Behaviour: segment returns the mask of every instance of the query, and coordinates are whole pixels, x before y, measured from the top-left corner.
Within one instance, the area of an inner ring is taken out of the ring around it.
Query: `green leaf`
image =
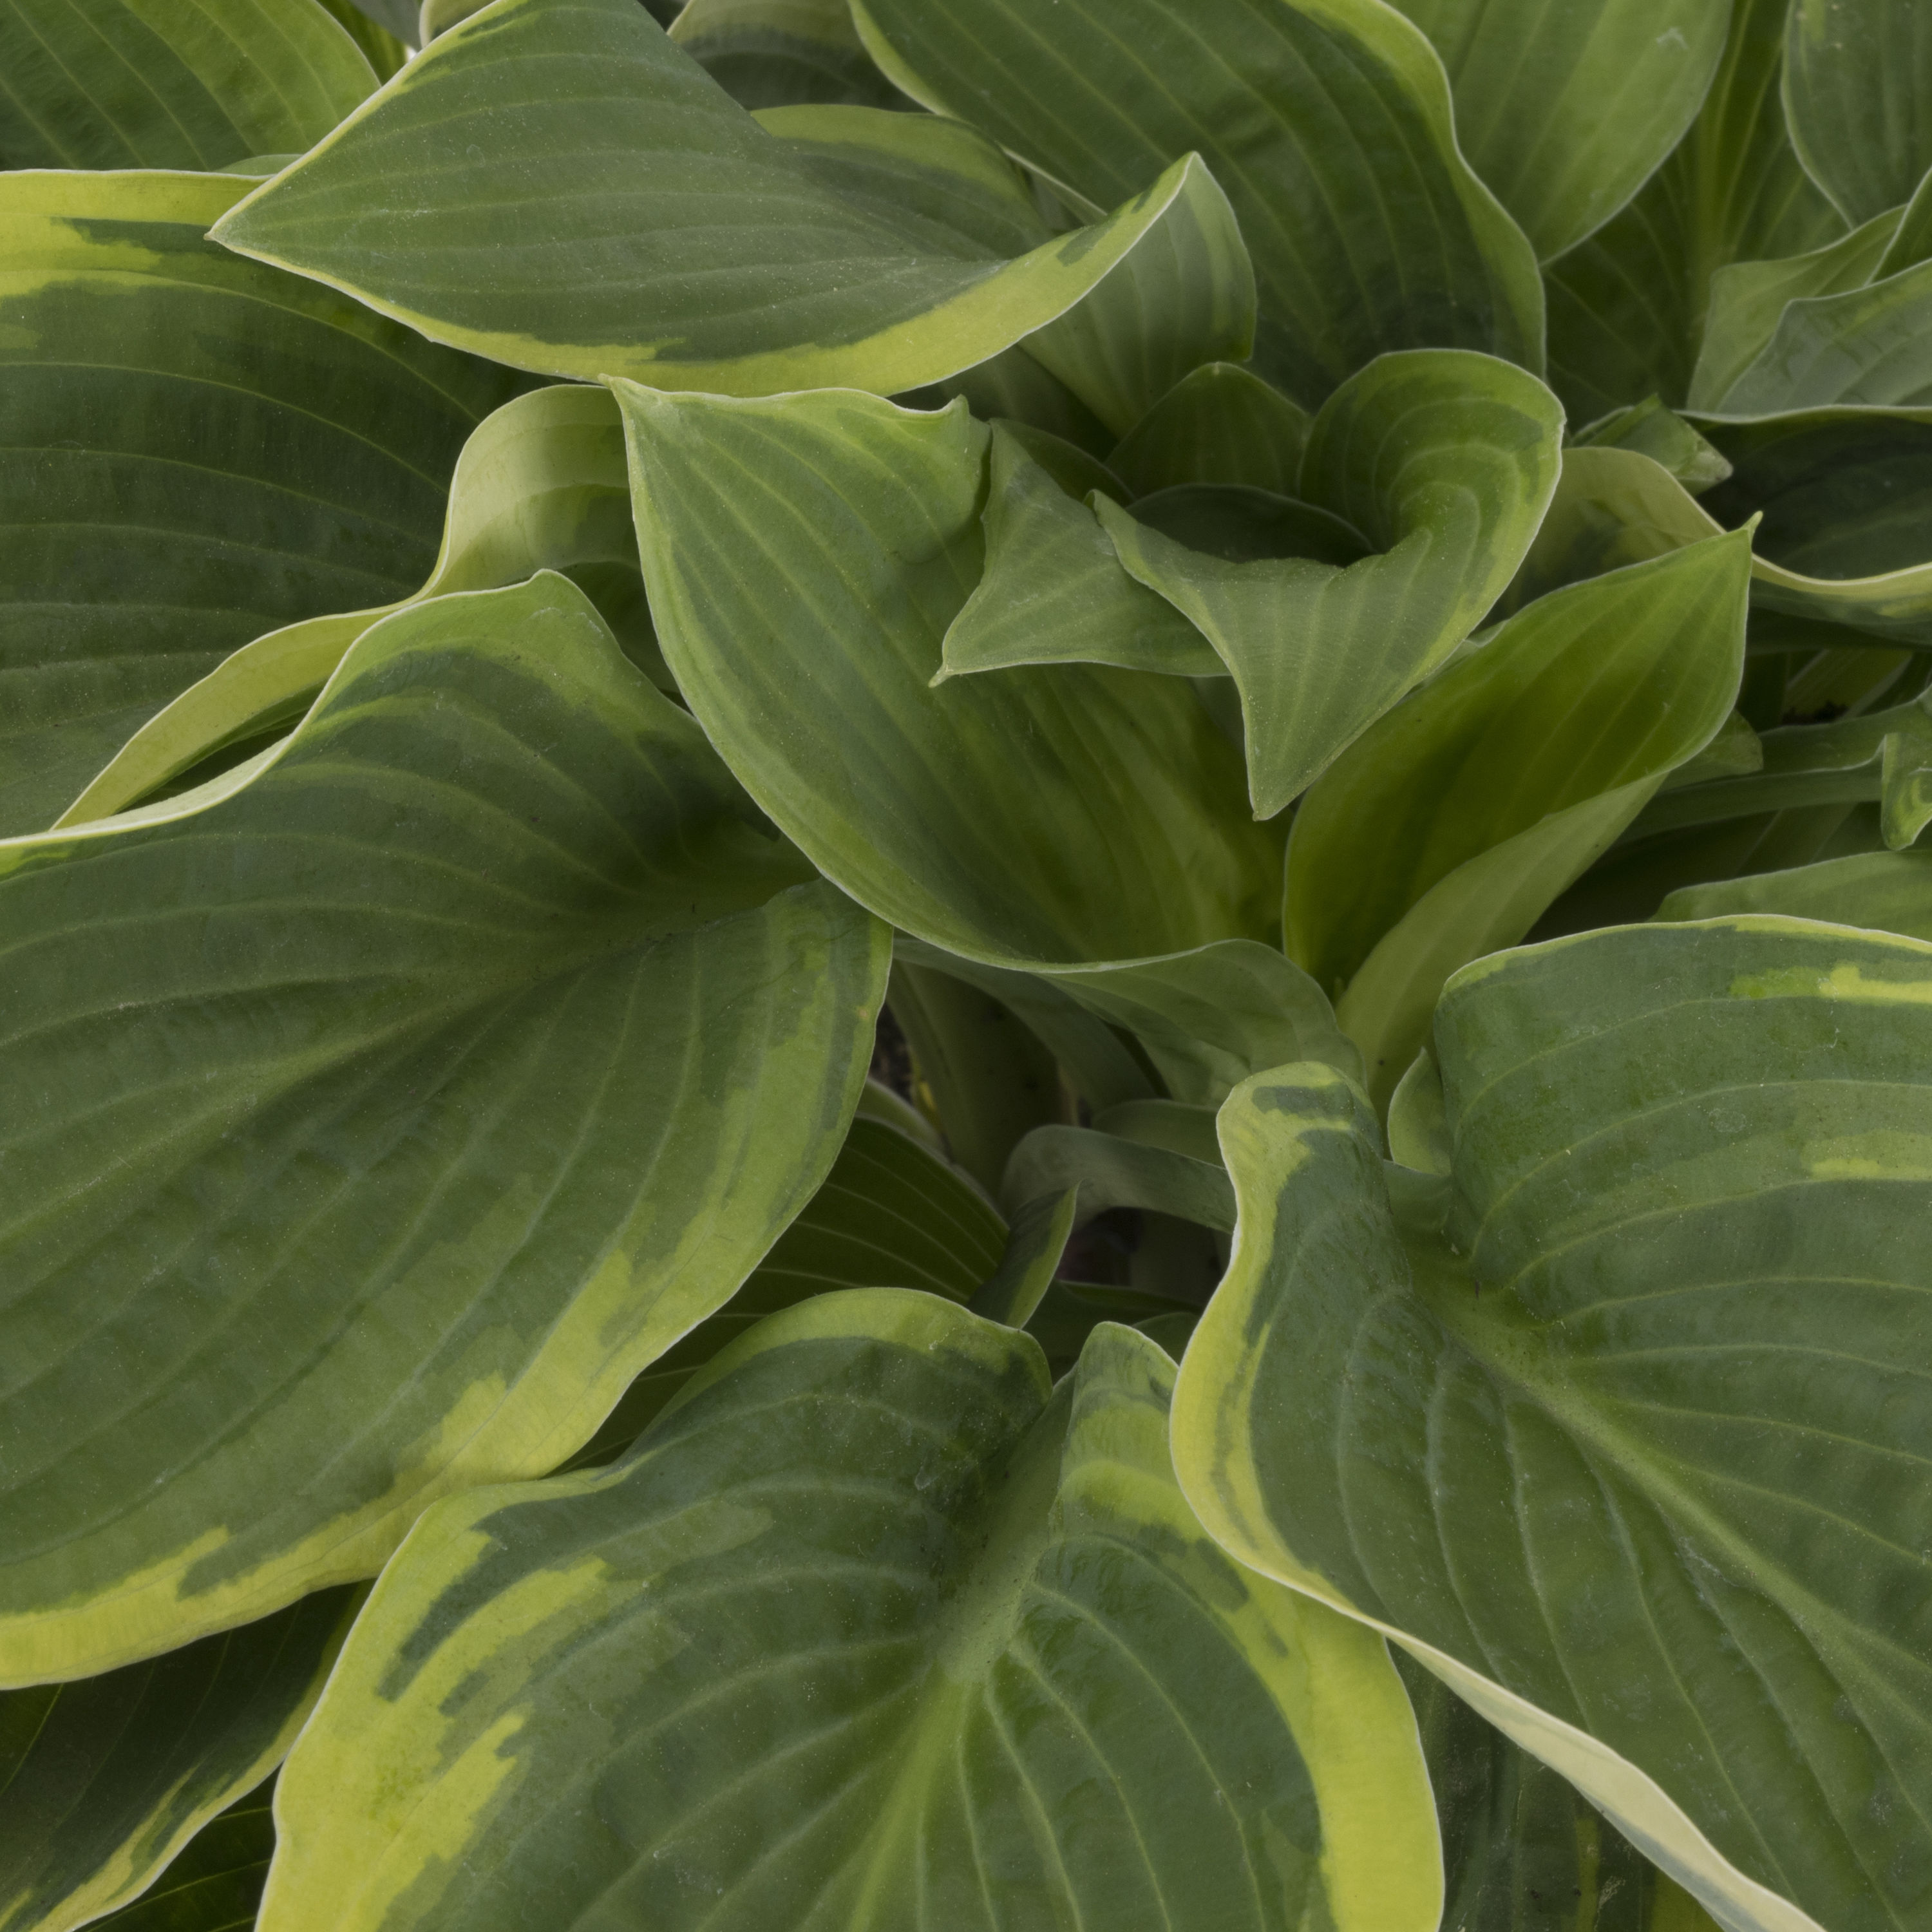
[[[1709,306],[1702,345],[1688,386],[1688,406],[1709,412],[1750,413],[1748,410],[1731,410],[1725,398],[1778,334],[1788,304],[1860,290],[1882,272],[1883,258],[1898,229],[1898,212],[1892,210],[1820,250],[1774,260],[1738,262],[1718,268],[1712,279]]]
[[[1176,1399],[1173,1446],[1180,1482],[1210,1531],[1238,1559],[1388,1630],[1501,1730],[1560,1772],[1734,1932],[1888,1932],[1918,1918],[1932,1839],[1915,1794],[1932,1718],[1932,1677],[1917,1635],[1928,1594],[1924,1203],[1932,1132],[1932,946],[1786,919],[1602,932],[1478,962],[1450,982],[1434,1029],[1454,1162],[1448,1178],[1382,1166],[1364,1097],[1328,1070],[1285,1068],[1238,1089],[1219,1123],[1241,1216],[1231,1270],[1190,1346]]]
[[[998,1269],[974,1295],[969,1305],[974,1313],[1015,1328],[1025,1325],[1052,1286],[1073,1228],[1078,1205],[1078,1190],[1069,1190],[1038,1197],[1014,1210],[1007,1246]]]
[[[1545,259],[1559,254],[1600,227],[1625,205],[1676,146],[1700,109],[1725,46],[1732,0],[1614,0],[1587,8],[1556,0],[1400,0],[1401,10],[1425,32],[1444,63],[1454,99],[1457,145]]]
[[[348,32],[314,0],[0,0],[0,170],[79,169],[214,170],[254,154],[299,152],[316,143],[374,90],[376,76]]]
[[[610,1462],[627,1448],[710,1359],[766,1317],[830,1291],[873,1286],[910,1288],[962,1304],[976,1300],[986,1287],[1005,1276],[1004,1286],[1022,1294],[1042,1229],[1028,1228],[1016,1252],[1005,1222],[984,1195],[940,1155],[861,1111],[822,1184],[728,1304],[693,1328],[638,1376],[587,1443],[561,1465],[560,1474]]]
[[[388,80],[406,64],[418,31],[418,9],[408,0],[398,0],[397,14],[407,16],[406,25],[399,22],[394,31],[352,0],[320,0],[320,4],[337,20],[367,58],[378,82]],[[371,7],[380,6],[380,0],[371,0]]]
[[[1444,1923],[1456,1932],[1717,1932],[1713,1920],[1674,1882],[1659,1872],[1563,1779],[1514,1744],[1400,1651],[1395,1660],[1414,1706],[1442,1830],[1447,1901]]]
[[[742,106],[752,110],[808,103],[847,104],[887,109],[910,106],[874,66],[855,31],[844,0],[689,0],[670,30],[670,37]]]
[[[206,1822],[274,1769],[312,1707],[363,1593],[340,1588],[308,1597],[268,1618],[96,1678],[0,1691],[0,1926],[8,1932],[63,1932],[98,1918],[140,1894]]]
[[[1732,466],[1702,436],[1680,416],[1664,407],[1654,395],[1636,405],[1619,410],[1576,433],[1574,440],[1579,445],[1632,448],[1650,457],[1683,485],[1687,493],[1695,496],[1729,477]]]
[[[664,387],[748,394],[856,382],[886,394],[931,382],[980,362],[1060,316],[1168,218],[1191,224],[1220,197],[1196,159],[1180,161],[1113,217],[1010,258],[918,213],[895,214],[869,192],[841,192],[818,158],[766,131],[662,33],[635,0],[501,0],[439,38],[397,80],[294,166],[256,190],[215,226],[224,245],[334,286],[427,334],[517,367],[562,376],[645,377]]]
[[[588,566],[613,566],[640,586],[621,424],[608,392],[586,385],[544,388],[512,399],[479,423],[463,447],[450,482],[441,545],[422,587],[395,604],[308,620],[262,636],[234,652],[137,730],[56,821],[56,828],[110,815],[161,794],[230,747],[260,749],[256,740],[280,736],[299,718],[353,641],[385,615],[436,596],[519,584],[542,568],[578,575]],[[648,673],[667,682],[654,641],[620,634],[620,641]]]
[[[1923,516],[1932,508],[1932,411],[1913,417],[1846,409],[1742,423],[1700,417],[1696,425],[1733,466],[1733,476],[1695,501],[1662,466],[1636,450],[1570,446],[1563,452],[1562,479],[1503,608],[1514,608],[1552,589],[1665,554],[1722,532],[1726,521],[1760,516],[1752,562],[1752,608],[1839,626],[1907,648],[1932,648],[1932,560],[1924,560]]]
[[[1086,662],[1178,676],[1222,676],[1226,668],[1214,648],[1173,604],[1129,575],[1094,511],[1064,489],[1009,428],[992,426],[988,496],[982,516],[986,558],[980,580],[944,634],[935,684],[958,674],[1034,664]]]
[[[1355,0],[1202,0],[1180,13],[1160,0],[1124,0],[1102,10],[1063,4],[1046,10],[1004,0],[854,0],[854,17],[882,69],[902,88],[936,110],[973,122],[1029,165],[1100,207],[1142,190],[1179,155],[1199,153],[1228,193],[1253,261],[1261,305],[1260,370],[1310,408],[1378,352],[1424,346],[1462,346],[1541,368],[1543,316],[1533,250],[1457,152],[1444,74],[1425,38],[1390,8]]]
[[[44,829],[147,718],[252,637],[316,612],[390,602],[420,583],[434,562],[447,480],[465,438],[524,379],[430,344],[314,285],[239,260],[203,242],[202,231],[248,185],[232,176],[109,173],[0,175],[0,441],[12,454],[0,472],[0,835]]]
[[[1431,1932],[1441,1905],[1426,1778],[1400,1686],[1372,1635],[1234,1567],[1207,1541],[1173,1484],[1166,1424],[1172,1365],[1144,1338],[1104,1328],[1056,1394],[1031,1340],[927,1297],[877,1291],[826,1297],[769,1321],[716,1360],[615,1470],[458,1499],[426,1517],[381,1584],[280,1785],[283,1838],[263,1913],[273,1932],[484,1925],[614,1914],[669,1932],[780,1924],[806,1932],[1050,1923],[1237,1932],[1324,1922],[1342,1932]]]
[[[639,1369],[733,1293],[830,1166],[862,1082],[886,969],[886,935],[770,835],[690,720],[628,664],[580,592],[548,574],[517,590],[445,598],[391,616],[362,638],[293,736],[203,790],[112,821],[0,845],[0,926],[9,934],[9,1035],[0,1051],[8,1195],[0,1354],[14,1371],[1,1407],[0,1684],[94,1673],[272,1610],[311,1587],[371,1574],[436,1494],[551,1468],[586,1438]]]
[[[1702,110],[1684,140],[1631,203],[1603,229],[1547,266],[1550,381],[1576,421],[1586,422],[1655,394],[1672,408],[1682,405],[1700,350],[1713,273],[1728,263],[1796,255],[1835,239],[1844,225],[1806,174],[1790,144],[1778,99],[1787,0],[1734,0],[1730,39]]]
[[[1052,1282],[1025,1328],[1039,1343],[1056,1381],[1073,1368],[1089,1336],[1103,1322],[1142,1328],[1148,1322],[1197,1317],[1200,1309],[1162,1294],[1124,1286],[1057,1280]]]
[[[1747,914],[1771,914],[1893,932],[1932,941],[1932,851],[1854,854],[1793,868],[1679,888],[1666,897],[1654,916],[1660,921],[1693,921]]]
[[[1520,941],[1546,908],[1633,820],[1672,772],[1704,748],[1727,718],[1742,670],[1750,546],[1738,533],[1561,590],[1534,602],[1364,734],[1312,786],[1296,817],[1288,850],[1286,921],[1288,955],[1337,1000],[1340,1023],[1363,1052],[1371,1096],[1382,1106],[1421,1046],[1444,982],[1468,961]]]
[[[105,1932],[254,1932],[259,1904],[274,1852],[276,1838],[271,1807],[272,1785],[266,1785],[238,1802],[200,1831],[146,1894],[96,1924]]]
[[[1278,814],[1372,722],[1446,658],[1505,588],[1536,530],[1558,479],[1562,417],[1554,398],[1530,375],[1489,357],[1442,349],[1383,356],[1338,390],[1316,416],[1304,458],[1299,496],[1351,524],[1381,555],[1349,567],[1301,560],[1230,562],[1183,548],[1102,499],[1096,510],[1130,573],[1168,598],[1208,637],[1234,676],[1245,724],[1250,794],[1258,818]]]
[[[1791,0],[1783,95],[1792,139],[1807,170],[1850,223],[1861,223],[1908,201],[1932,163],[1932,34],[1914,0]]]
[[[1292,496],[1296,488],[1310,424],[1307,412],[1246,368],[1214,362],[1191,371],[1150,409],[1114,448],[1108,463],[1136,495],[1196,482],[1247,484]]]
[[[986,434],[959,404],[922,414],[851,391],[754,400],[662,393],[618,382],[629,441],[640,553],[662,645],[686,701],[747,790],[826,877],[896,926],[959,955],[1006,966],[1083,963],[1174,953],[1219,938],[1267,934],[1277,916],[1279,842],[1245,813],[1238,757],[1180,680],[1084,666],[1035,668],[931,685],[944,634],[980,577]]]
[[[1078,1228],[1109,1210],[1124,1207],[1150,1210],[1225,1232],[1234,1226],[1235,1201],[1225,1174],[1217,1163],[1090,1128],[1052,1124],[1035,1129],[1015,1149],[1000,1189],[1003,1202],[1010,1215],[1035,1201],[1072,1192],[1078,1196],[1073,1225]],[[1148,1101],[1136,1105],[1156,1106],[1172,1104]]]
[[[420,33],[422,8],[418,0],[348,0],[354,6],[375,24],[409,46],[414,47],[422,44]]]

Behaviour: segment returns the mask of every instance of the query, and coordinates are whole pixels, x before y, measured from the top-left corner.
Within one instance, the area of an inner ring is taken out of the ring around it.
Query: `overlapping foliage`
[[[0,1932],[414,1932],[528,1924],[679,1932],[1932,1932],[1932,22],[1908,0],[0,0]]]

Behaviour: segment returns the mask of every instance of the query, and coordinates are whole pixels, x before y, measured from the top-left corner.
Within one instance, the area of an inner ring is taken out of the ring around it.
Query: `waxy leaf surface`
[[[315,285],[244,262],[204,242],[203,232],[247,188],[230,176],[0,173],[0,835],[47,827],[140,724],[241,644],[298,618],[391,602],[418,586],[434,563],[448,478],[465,438],[524,379],[435,346]]]
[[[0,1400],[0,1682],[90,1675],[266,1612],[316,1586],[370,1574],[435,1494],[553,1467],[587,1438],[638,1370],[733,1293],[830,1166],[860,1088],[886,969],[886,934],[765,831],[689,718],[649,686],[574,586],[548,574],[517,590],[442,598],[392,616],[363,637],[292,736],[203,790],[100,824],[0,844],[6,992],[0,1076],[6,1091]]]
[[[1784,86],[1785,105],[1794,143],[1808,172],[1852,224],[1862,222],[1909,200],[1932,164],[1932,20],[1913,0],[1791,0]]]
[[[1123,1329],[1102,1328],[1056,1393],[1034,1340],[932,1298],[867,1291],[826,1297],[768,1321],[716,1360],[611,1472],[459,1498],[426,1517],[384,1580],[278,1790],[282,1841],[263,1909],[262,1932],[342,1932],[615,1917],[676,1932],[868,1932],[1084,1924],[1235,1932],[1324,1922],[1346,1932],[1433,1932],[1441,1902],[1433,1826],[1412,1718],[1373,1635],[1228,1563],[1192,1520],[1173,1481],[1166,1426],[1173,1367],[1156,1346]]]
[[[1932,1520],[1924,1474],[1932,1443],[1932,1279],[1923,1233],[1932,1123],[1932,945],[1786,919],[1602,931],[1478,962],[1450,982],[1435,1021],[1450,1172],[1428,1176],[1384,1166],[1364,1096],[1337,1074],[1304,1066],[1258,1076],[1230,1097],[1219,1125],[1240,1214],[1232,1269],[1190,1346],[1175,1406],[1176,1468],[1203,1521],[1242,1560],[1391,1631],[1501,1730],[1563,1774],[1728,1927],[1878,1932],[1920,1923],[1932,1859],[1919,1774],[1932,1736]]]

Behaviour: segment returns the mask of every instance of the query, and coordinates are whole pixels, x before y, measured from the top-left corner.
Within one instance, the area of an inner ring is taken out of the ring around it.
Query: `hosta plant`
[[[0,0],[0,1932],[1932,1932],[1932,15],[1904,0]]]

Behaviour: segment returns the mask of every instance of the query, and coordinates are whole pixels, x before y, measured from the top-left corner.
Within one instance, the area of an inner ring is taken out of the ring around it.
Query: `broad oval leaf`
[[[56,828],[110,815],[158,796],[230,748],[260,748],[296,723],[356,638],[392,611],[443,593],[508,586],[546,568],[581,577],[587,567],[612,566],[639,584],[621,424],[609,392],[588,385],[542,388],[508,402],[481,422],[464,445],[451,480],[440,548],[427,580],[416,592],[392,605],[315,618],[268,633],[237,650],[136,730],[56,821]],[[653,640],[620,632],[618,640],[644,669],[665,680]]]
[[[1364,734],[1312,788],[1295,818],[1288,850],[1285,923],[1288,954],[1337,1000],[1340,1023],[1364,1052],[1371,1096],[1383,1105],[1424,1040],[1437,998],[1449,975],[1475,957],[1519,942],[1551,902],[1628,826],[1671,772],[1703,748],[1728,717],[1742,670],[1750,545],[1739,532],[1558,591],[1531,605]]]
[[[740,105],[752,110],[804,104],[842,104],[886,108],[908,105],[874,66],[855,31],[844,0],[694,0],[682,8],[670,30],[670,36]]]
[[[1203,1521],[1238,1558],[1390,1631],[1499,1728],[1562,1773],[1729,1928],[1874,1932],[1916,1922],[1932,1869],[1932,1834],[1916,1802],[1932,1710],[1926,1631],[1932,1334],[1924,1225],[1932,1123],[1932,946],[1786,919],[1600,932],[1478,962],[1450,982],[1436,1020],[1453,1172],[1442,1178],[1383,1167],[1364,1099],[1337,1074],[1302,1066],[1257,1077],[1229,1099],[1219,1126],[1240,1208],[1234,1264],[1190,1348],[1175,1405],[1176,1469]]]
[[[101,1932],[252,1932],[275,1844],[272,1784],[246,1796],[203,1828],[170,1864],[149,1892],[97,1924]]]
[[[1272,928],[1280,865],[1276,836],[1247,820],[1237,754],[1180,680],[1083,666],[1039,667],[950,680],[932,689],[944,634],[980,575],[986,434],[961,405],[919,413],[856,392],[826,392],[757,400],[664,393],[616,384],[629,440],[640,554],[661,644],[686,701],[751,794],[828,877],[891,923],[954,952],[1001,965],[1070,964],[1166,954]]]
[[[1142,190],[1178,155],[1198,152],[1228,192],[1253,260],[1261,304],[1262,371],[1310,407],[1378,352],[1429,345],[1466,346],[1541,368],[1543,314],[1533,249],[1458,152],[1442,69],[1422,34],[1392,9],[1368,0],[1204,0],[1179,10],[1161,0],[1125,0],[1102,11],[1066,4],[1043,9],[1007,0],[854,0],[854,16],[884,71],[917,100],[981,127],[1009,151],[1099,206]]]
[[[456,1499],[427,1516],[386,1575],[278,1790],[281,1840],[264,1905],[262,1932],[370,1932],[614,1914],[670,1932],[784,1926],[800,1932],[958,1932],[1024,1922],[1241,1932],[1324,1922],[1342,1932],[1432,1932],[1441,1906],[1434,1826],[1412,1718],[1372,1634],[1228,1563],[1195,1525],[1173,1483],[1166,1427],[1172,1366],[1142,1337],[1106,1327],[1054,1395],[1032,1339],[923,1295],[864,1291],[826,1297],[770,1320],[716,1360],[612,1472]]]
[[[1856,853],[1807,866],[1678,889],[1664,899],[1654,916],[1660,921],[1695,921],[1742,914],[1776,914],[1898,933],[1932,941],[1932,852]]]
[[[1861,223],[1908,201],[1932,164],[1932,25],[1915,0],[1791,0],[1783,94],[1793,142],[1808,172],[1851,223]]]
[[[0,0],[0,170],[220,170],[250,156],[298,153],[316,144],[374,90],[377,78],[349,33],[315,0]]]
[[[0,1407],[0,1683],[91,1674],[265,1613],[317,1585],[373,1574],[429,1499],[454,1487],[550,1468],[586,1438],[639,1369],[728,1298],[824,1174],[858,1094],[886,968],[886,934],[767,833],[692,723],[627,663],[581,592],[548,574],[517,590],[442,598],[385,620],[356,644],[306,720],[280,746],[198,793],[98,825],[0,844],[0,926],[8,934],[1,1156],[8,1178],[0,1352],[14,1372]]]
[[[1567,0],[1398,0],[1402,10],[1426,34],[1445,65],[1454,99],[1456,143],[1546,260],[1583,239],[1625,205],[1673,148],[1700,110],[1726,44],[1732,0],[1608,0],[1608,4],[1579,5]]]
[[[1227,562],[1166,538],[1103,499],[1095,507],[1129,572],[1174,604],[1210,641],[1234,676],[1244,721],[1250,794],[1257,817],[1278,814],[1373,721],[1437,666],[1476,625],[1509,582],[1536,532],[1558,477],[1562,416],[1555,398],[1531,375],[1490,357],[1442,349],[1383,356],[1334,393],[1316,418],[1303,460],[1299,496],[1360,531],[1378,554],[1347,566],[1300,560]]]
[[[274,1771],[313,1706],[364,1593],[344,1587],[314,1594],[263,1620],[95,1678],[0,1691],[0,1927],[6,1932],[67,1932],[134,1899],[211,1820]]]
[[[234,177],[178,173],[0,173],[0,441],[10,452],[0,482],[0,835],[46,828],[144,721],[251,638],[318,612],[387,604],[418,586],[434,563],[447,481],[466,437],[524,378],[436,346],[326,290],[236,258],[205,242],[202,232],[248,187]]]
[[[224,217],[214,238],[236,250],[336,286],[428,334],[521,368],[586,379],[621,374],[674,388],[745,394],[854,382],[886,394],[928,383],[977,363],[1055,320],[1090,291],[1180,201],[1216,195],[1198,159],[1180,160],[1111,218],[1011,258],[928,223],[911,232],[871,196],[841,193],[814,164],[764,129],[667,38],[635,0],[502,0],[442,36],[324,142]]]

